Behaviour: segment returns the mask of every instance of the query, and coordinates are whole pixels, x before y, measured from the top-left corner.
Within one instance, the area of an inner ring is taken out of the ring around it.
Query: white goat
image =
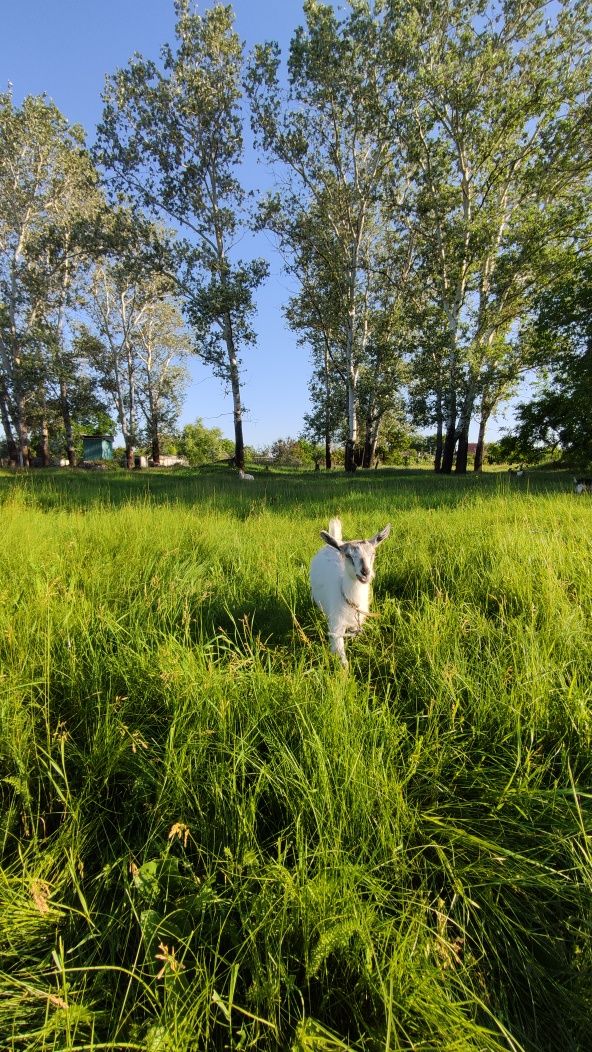
[[[327,619],[331,653],[337,653],[343,667],[348,667],[343,638],[359,634],[369,613],[370,599],[370,585],[374,576],[373,567],[377,546],[388,537],[391,529],[390,523],[369,540],[342,541],[342,522],[337,518],[331,518],[328,532],[321,530],[321,537],[327,543],[313,557],[310,567],[310,583],[313,600],[324,613]]]
[[[588,477],[574,477],[574,489],[577,494],[586,493],[592,493],[592,478]]]
[[[239,478],[243,481],[253,481],[254,477],[252,474],[246,473],[240,468],[238,472]]]

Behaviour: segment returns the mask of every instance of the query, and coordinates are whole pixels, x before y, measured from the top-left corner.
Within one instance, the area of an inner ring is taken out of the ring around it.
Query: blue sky
[[[17,0],[3,5],[0,39],[0,85],[3,90],[10,81],[17,104],[28,94],[47,94],[70,121],[82,123],[91,143],[102,109],[101,95],[106,75],[127,64],[134,51],[156,59],[162,43],[174,40],[173,0]],[[277,438],[298,435],[308,406],[308,384],[311,368],[306,348],[299,347],[283,319],[282,308],[292,287],[270,238],[262,235],[253,239],[252,252],[245,240],[240,247],[241,257],[266,256],[270,265],[270,277],[258,294],[258,312],[255,323],[258,339],[257,347],[246,349],[243,366],[246,443],[260,448]],[[302,22],[301,0],[233,0],[237,31],[248,47],[267,39],[277,39],[285,56],[294,28]],[[219,426],[224,433],[232,437],[232,410],[230,398],[206,368],[194,358],[191,368],[192,379],[180,423],[190,422],[201,416],[208,426]],[[244,180],[254,189],[269,185],[270,174],[247,149]],[[488,438],[495,437],[499,430],[493,423]],[[209,4],[198,4],[201,11]]]

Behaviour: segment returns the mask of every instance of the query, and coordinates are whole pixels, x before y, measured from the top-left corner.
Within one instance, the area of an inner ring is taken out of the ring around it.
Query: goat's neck
[[[370,587],[369,583],[361,583],[357,579],[353,580],[348,574],[343,574],[342,587],[343,594],[350,605],[363,612],[368,612],[369,608],[370,594]]]

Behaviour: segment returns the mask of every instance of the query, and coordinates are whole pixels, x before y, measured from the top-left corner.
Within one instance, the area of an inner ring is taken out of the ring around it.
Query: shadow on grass
[[[574,485],[569,471],[534,471],[519,479],[504,472],[487,472],[481,475],[436,475],[431,470],[385,468],[378,471],[359,471],[350,476],[339,470],[329,474],[303,471],[259,472],[252,483],[241,482],[234,473],[224,469],[218,471],[194,469],[168,471],[155,469],[143,472],[110,471],[93,473],[80,469],[40,469],[14,473],[6,471],[0,473],[0,504],[15,498],[46,511],[62,509],[84,511],[97,506],[115,507],[130,503],[151,505],[182,504],[186,506],[222,510],[242,519],[263,507],[292,511],[306,506],[305,517],[325,516],[327,509],[362,510],[367,497],[389,509],[454,507],[472,500],[512,493],[538,495],[570,492]]]

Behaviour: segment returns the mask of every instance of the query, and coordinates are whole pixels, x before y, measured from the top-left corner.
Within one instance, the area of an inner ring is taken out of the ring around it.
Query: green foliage
[[[464,472],[470,421],[477,410],[485,424],[499,401],[509,395],[529,363],[525,345],[510,339],[513,324],[529,312],[537,287],[549,283],[549,261],[558,240],[570,236],[569,208],[587,192],[590,176],[590,153],[575,130],[585,119],[587,86],[590,75],[589,4],[565,2],[549,13],[542,5],[489,7],[480,2],[407,5],[394,1],[386,4],[386,51],[400,104],[395,117],[405,154],[416,168],[402,219],[409,226],[425,293],[419,305],[420,338],[415,341],[411,373],[417,423],[442,426],[446,434],[442,469],[450,471],[458,439],[457,469]]]
[[[251,322],[254,311],[253,293],[267,274],[265,260],[240,261],[234,258],[231,248],[244,221],[244,193],[237,175],[244,154],[241,110],[243,46],[233,27],[234,17],[231,7],[217,4],[199,15],[188,0],[177,0],[176,45],[163,45],[160,64],[136,54],[126,69],[119,70],[107,80],[103,117],[97,131],[96,155],[117,187],[150,213],[175,224],[183,234],[164,255],[169,272],[173,270],[183,293],[185,312],[194,332],[194,349],[232,391],[235,426],[235,454],[240,467],[243,462],[242,409],[240,395],[240,355],[243,348],[255,340]]]
[[[538,419],[533,406],[525,406],[517,410],[518,428],[514,433],[505,435],[487,448],[487,461],[491,464],[518,464],[537,465],[554,460],[559,460],[561,455],[558,445],[558,436],[550,431],[545,420]]]
[[[180,455],[186,458],[191,466],[196,466],[221,460],[233,456],[234,446],[232,441],[224,437],[222,431],[218,428],[209,428],[205,426],[202,419],[198,418],[195,423],[185,425],[175,443],[177,451]]]
[[[489,443],[487,447],[486,462],[491,465],[500,465],[515,462],[515,451],[513,443],[507,441],[507,437],[495,442]]]
[[[102,259],[91,269],[84,292],[85,319],[77,324],[75,348],[84,357],[110,403],[126,445],[128,466],[132,466],[133,450],[144,437],[155,460],[159,454],[163,438],[173,430],[181,410],[181,397],[187,381],[185,362],[190,351],[190,340],[184,325],[173,283],[152,270],[145,262],[152,242],[162,231],[156,227],[133,225],[133,216],[120,213],[113,215],[114,224],[126,220],[130,230],[127,247],[104,253]]]
[[[298,467],[310,467],[324,458],[324,452],[321,447],[301,436],[297,439],[292,438],[278,439],[264,452],[274,463],[281,466]]]
[[[522,335],[523,342],[529,346],[539,370],[540,381],[532,401],[519,404],[516,410],[516,425],[507,441],[523,452],[523,458],[530,461],[539,460],[556,450],[567,463],[579,468],[588,468],[592,463],[592,400],[589,395],[592,388],[592,266],[585,250],[590,241],[587,220],[576,246],[569,244],[555,258],[555,278],[548,288],[538,294],[535,313]]]
[[[353,471],[359,426],[366,425],[368,446],[372,445],[383,416],[397,403],[401,374],[400,361],[408,336],[404,315],[396,317],[403,294],[409,295],[404,269],[405,249],[401,249],[397,225],[390,222],[391,200],[405,181],[389,119],[390,94],[382,62],[380,21],[368,7],[357,5],[343,17],[331,4],[305,2],[305,23],[293,33],[288,63],[289,92],[281,92],[278,46],[271,44],[255,47],[249,67],[248,83],[256,142],[289,172],[280,193],[264,201],[259,220],[275,232],[300,287],[285,310],[289,323],[312,348],[314,371],[310,387],[314,408],[306,418],[307,433],[329,444],[340,430],[346,434],[346,468]]]
[[[4,546],[0,578],[0,771],[2,782],[0,898],[0,1033],[14,1052],[134,1049],[382,1050],[583,1051],[589,1043],[592,949],[590,928],[591,618],[589,551],[592,507],[560,472],[519,483],[502,474],[459,479],[385,470],[364,475],[263,474],[247,487],[231,475],[46,473],[29,477],[0,477]],[[349,647],[350,675],[332,665],[322,620],[310,601],[306,570],[329,510],[340,511],[347,535],[368,535],[388,516],[395,528],[377,566],[374,608],[379,615]]]
[[[93,232],[102,203],[96,171],[84,146],[84,135],[80,126],[70,125],[54,104],[44,96],[26,98],[19,109],[14,104],[11,93],[0,94],[0,409],[6,438],[14,460],[27,464],[31,430],[61,428],[66,448],[73,449],[72,416],[102,409],[100,400],[82,366],[68,346],[65,333],[68,318],[79,306],[79,277],[95,247]]]

